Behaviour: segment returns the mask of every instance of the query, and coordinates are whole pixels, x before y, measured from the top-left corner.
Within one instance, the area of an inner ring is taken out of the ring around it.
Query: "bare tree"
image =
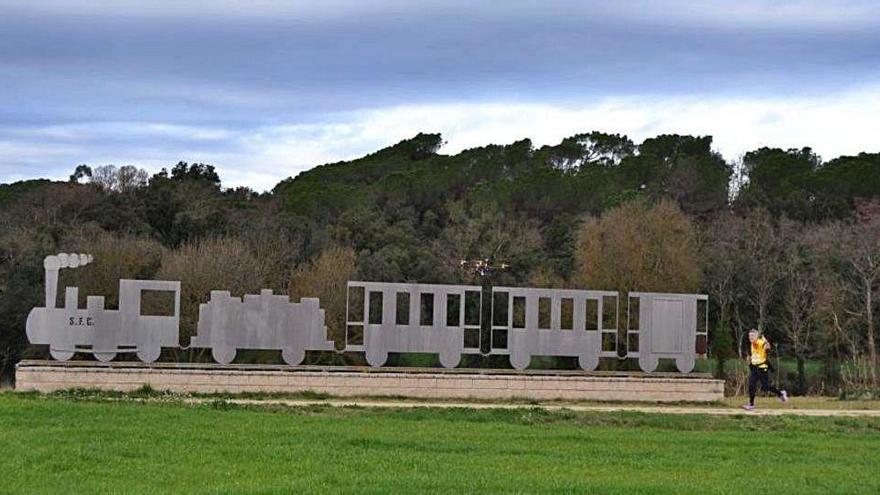
[[[851,314],[859,319],[864,328],[871,380],[875,387],[878,382],[878,355],[875,331],[875,309],[877,293],[880,288],[880,218],[874,216],[861,219],[843,231],[844,236],[839,240],[842,256],[848,268],[843,271],[847,288],[858,302],[851,310]]]
[[[147,185],[149,177],[146,171],[131,165],[127,165],[119,168],[117,174],[117,190],[120,192],[126,193]]]
[[[346,320],[345,316],[347,287],[347,282],[354,273],[356,268],[356,256],[354,250],[348,247],[329,247],[314,259],[297,267],[289,280],[288,293],[292,299],[297,300],[302,297],[318,297],[325,312],[325,320],[329,333],[336,342],[344,342]]]
[[[183,345],[188,345],[188,338],[195,334],[198,318],[199,304],[208,302],[211,290],[228,290],[235,296],[257,293],[267,286],[267,281],[273,279],[273,272],[279,269],[270,260],[261,258],[244,240],[233,237],[215,237],[186,244],[164,255],[157,275],[159,279],[182,281],[181,294],[181,329]],[[189,356],[193,358],[199,353],[194,353]]]
[[[121,192],[125,193],[147,185],[149,177],[147,172],[134,166],[130,165],[123,166],[118,168],[113,165],[97,166],[92,172],[90,178],[90,182],[107,191]]]
[[[118,169],[113,165],[105,165],[103,166],[99,166],[93,169],[90,182],[107,191],[116,191],[118,188]]]
[[[737,276],[743,262],[739,240],[742,234],[743,220],[727,211],[713,218],[704,234],[702,245],[704,256],[704,282],[711,299],[718,307],[716,314],[716,333],[713,338],[716,348],[713,352],[719,361],[719,373],[723,375],[723,360],[726,355],[742,353],[742,346],[733,344],[741,341],[742,333],[741,326],[733,325],[734,313],[740,290]],[[725,332],[734,341],[725,343]],[[726,345],[729,349],[717,349],[718,345]]]
[[[802,394],[806,393],[805,359],[813,353],[815,337],[815,317],[817,313],[815,304],[818,276],[804,225],[784,218],[779,223],[780,236],[782,240],[783,250],[781,261],[784,275],[782,295],[781,314],[783,329],[797,363],[798,393]]]
[[[743,235],[740,240],[741,246],[745,253],[745,262],[740,274],[745,282],[746,297],[756,313],[757,329],[762,332],[766,329],[769,318],[769,309],[779,285],[785,275],[783,266],[780,262],[783,242],[769,213],[761,208],[751,211],[745,219]]]
[[[859,322],[847,310],[850,297],[843,285],[842,279],[822,256],[822,262],[817,267],[817,282],[815,296],[815,320],[819,331],[817,339],[822,347],[828,370],[832,372],[837,372],[837,365],[843,357],[848,356],[855,362],[861,359],[862,350],[861,339],[859,335]],[[826,229],[820,229],[816,234],[819,238]],[[822,238],[816,241],[822,244]]]
[[[821,246],[823,257],[828,264],[828,272],[824,280],[823,309],[835,330],[847,340],[854,359],[862,349],[867,356],[871,384],[876,387],[878,382],[878,354],[876,338],[875,308],[880,290],[880,216],[864,215],[851,222],[837,222],[823,227]]]

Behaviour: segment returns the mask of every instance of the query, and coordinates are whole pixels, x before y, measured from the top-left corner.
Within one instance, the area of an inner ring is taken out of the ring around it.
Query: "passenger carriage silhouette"
[[[457,366],[463,353],[479,353],[480,313],[482,309],[481,287],[428,284],[410,284],[348,281],[346,340],[345,351],[363,351],[370,366],[378,367],[384,365],[390,352],[437,353],[443,366],[449,368]]]
[[[525,369],[530,363],[532,356],[544,356],[577,357],[580,367],[587,371],[595,370],[601,357],[617,357],[616,343],[618,298],[616,293],[608,291],[566,290],[531,288],[495,287],[493,291],[492,332],[506,332],[508,342],[506,348],[512,366],[517,369]]]
[[[708,299],[707,295],[640,292],[630,292],[628,296],[627,341],[627,357],[638,359],[639,367],[646,372],[653,372],[657,367],[661,358],[673,359],[679,371],[685,373],[694,370],[696,355],[706,356],[708,341]]]
[[[499,287],[491,288],[491,322],[483,323],[483,288],[476,286],[389,283],[352,281],[348,283],[345,351],[364,352],[368,363],[376,368],[384,365],[390,352],[437,353],[442,366],[449,368],[457,367],[463,354],[508,355],[512,367],[520,370],[528,367],[533,356],[577,357],[580,367],[587,371],[595,370],[601,358],[636,358],[644,371],[653,372],[662,358],[674,359],[679,372],[693,371],[698,344],[704,348],[698,353],[705,354],[707,314],[703,304],[703,320],[698,317],[699,303],[708,301],[706,295],[630,292],[627,308],[636,312],[628,321],[626,347],[618,345],[619,293],[612,291]],[[489,332],[489,350],[485,353],[480,346],[482,332]]]

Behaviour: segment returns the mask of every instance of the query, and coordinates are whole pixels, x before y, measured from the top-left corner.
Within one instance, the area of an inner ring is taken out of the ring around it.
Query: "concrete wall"
[[[108,364],[85,362],[25,361],[16,367],[16,389],[46,392],[75,388],[130,391],[147,384],[157,390],[203,393],[279,392],[286,393],[310,391],[342,396],[402,396],[420,398],[450,398],[568,400],[637,401],[714,401],[723,398],[723,382],[703,376],[677,376],[649,375],[638,373],[625,374],[514,372],[483,372],[479,370],[458,370],[452,372],[418,369],[384,369],[380,372],[373,369],[345,368],[221,365],[195,365],[127,363]]]

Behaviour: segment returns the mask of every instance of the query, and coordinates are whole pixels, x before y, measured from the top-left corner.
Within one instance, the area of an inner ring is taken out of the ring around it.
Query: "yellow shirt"
[[[766,339],[761,337],[751,343],[751,352],[750,361],[752,365],[762,368],[768,368],[767,359],[767,349],[768,343]]]

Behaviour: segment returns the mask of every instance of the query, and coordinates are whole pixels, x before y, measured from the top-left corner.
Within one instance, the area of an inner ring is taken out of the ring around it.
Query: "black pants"
[[[769,382],[769,369],[751,365],[750,366],[750,372],[748,384],[749,400],[749,404],[754,404],[754,401],[757,390],[758,383],[760,383],[763,391],[772,393],[779,397],[782,393],[776,388],[771,386]]]

